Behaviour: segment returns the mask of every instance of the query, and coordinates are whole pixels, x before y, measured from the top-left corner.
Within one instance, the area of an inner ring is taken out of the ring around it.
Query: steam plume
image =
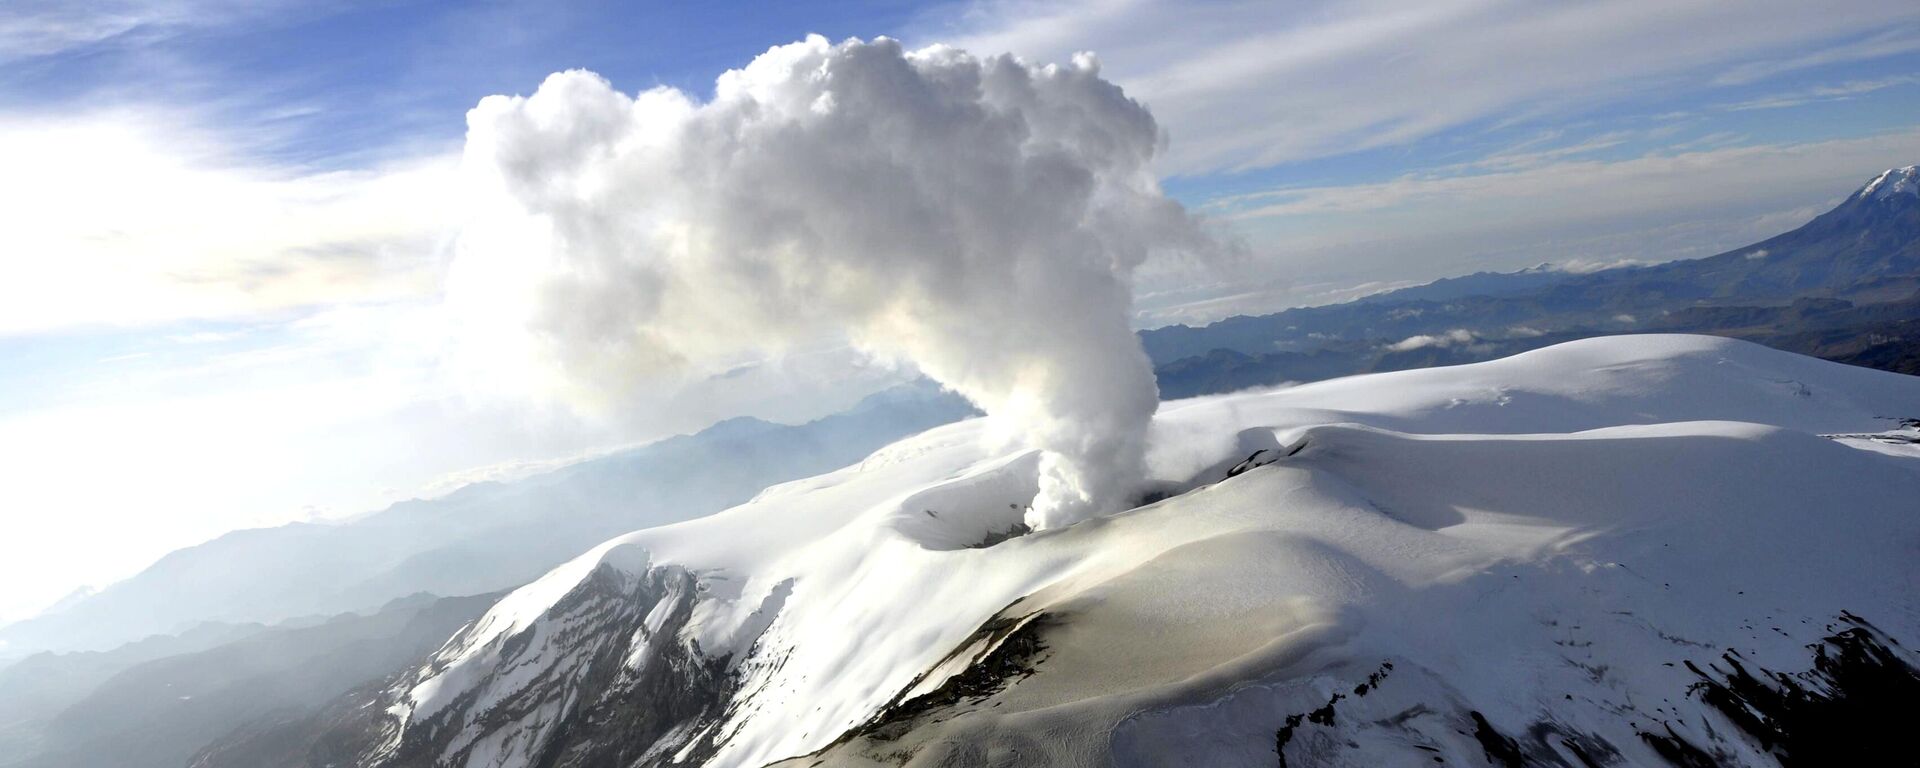
[[[663,86],[629,97],[585,70],[553,74],[529,97],[489,96],[470,112],[465,161],[481,208],[460,239],[453,279],[464,300],[528,330],[529,352],[555,365],[567,387],[643,387],[651,376],[746,352],[842,332],[869,355],[906,360],[985,410],[998,425],[1043,451],[1041,489],[1029,519],[1037,527],[1056,526],[1120,506],[1142,481],[1146,428],[1158,400],[1150,366],[1128,324],[1131,271],[1156,252],[1195,252],[1210,243],[1183,208],[1163,195],[1150,169],[1161,135],[1148,111],[1103,79],[1090,55],[1063,66],[1031,66],[1007,57],[979,59],[945,46],[907,52],[890,39],[832,44],[817,36],[769,51],[719,79],[711,102]]]

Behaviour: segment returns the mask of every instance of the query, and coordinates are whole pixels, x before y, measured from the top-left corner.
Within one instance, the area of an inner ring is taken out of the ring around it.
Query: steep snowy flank
[[[1877,694],[1845,681],[1910,679],[1920,621],[1920,460],[1887,446],[1920,410],[1920,379],[1842,366],[1714,337],[1642,336],[1584,340],[1485,364],[1360,377],[1163,404],[1154,426],[1151,466],[1164,487],[1151,504],[1057,530],[1026,534],[1017,524],[1037,485],[1033,454],[989,448],[979,420],[933,429],[840,471],[775,487],[727,513],[613,539],[504,600],[416,671],[367,701],[360,760],[389,765],[511,766],[609,764],[751,766],[807,755],[799,764],[1248,765],[1656,764],[1696,759],[1758,766],[1832,747],[1820,725],[1851,706],[1870,724]]]
[[[1901,195],[1912,197],[1920,197],[1920,166],[1909,165],[1905,167],[1892,169],[1884,172],[1860,190],[1855,196],[1864,199],[1886,199]]]

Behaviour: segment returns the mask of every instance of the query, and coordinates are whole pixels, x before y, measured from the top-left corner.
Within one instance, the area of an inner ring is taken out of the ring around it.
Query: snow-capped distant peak
[[[1885,200],[1898,196],[1920,197],[1920,166],[1911,165],[1887,170],[1866,185],[1855,196],[1861,199]]]
[[[58,613],[79,604],[97,594],[98,590],[90,585],[82,585],[43,610],[40,614],[45,615]]]

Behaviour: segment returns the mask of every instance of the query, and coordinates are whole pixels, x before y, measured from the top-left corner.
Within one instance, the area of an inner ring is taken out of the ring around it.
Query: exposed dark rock
[[[536,645],[536,627],[500,640],[498,652],[503,662],[521,661],[538,670],[529,683],[480,707],[482,682],[418,722],[402,723],[388,712],[422,677],[418,668],[380,685],[365,686],[336,701],[316,717],[261,724],[233,735],[200,753],[194,768],[272,765],[311,767],[375,764],[400,768],[460,764],[495,736],[529,756],[529,764],[550,768],[645,764],[682,750],[697,763],[720,745],[691,726],[723,718],[738,686],[727,657],[710,657],[677,637],[690,618],[699,593],[695,577],[680,568],[656,568],[637,576],[602,565],[551,609],[543,623],[564,633],[552,639],[564,647]],[[483,682],[514,670],[504,662],[484,671]],[[645,620],[659,606],[665,619],[652,631],[645,630]],[[430,667],[439,672],[449,661],[437,654]],[[552,658],[530,658],[541,652],[557,654]],[[448,645],[459,647],[464,633]]]
[[[1332,727],[1336,721],[1335,706],[1346,697],[1334,692],[1324,705],[1308,712],[1288,715],[1275,735],[1275,749],[1280,767],[1285,768],[1288,764],[1285,749],[1303,722]],[[1370,691],[1377,688],[1393,669],[1391,662],[1383,662],[1377,670],[1369,674],[1366,680],[1356,685],[1353,692],[1355,696],[1364,696]]]
[[[984,624],[946,659],[950,659],[977,646],[987,649],[963,670],[927,693],[891,702],[854,733],[878,739],[895,738],[899,732],[894,726],[908,724],[921,715],[967,701],[979,701],[997,693],[1015,680],[1033,675],[1046,647],[1041,634],[1058,619],[1048,613],[1015,617],[999,615]],[[921,678],[917,678],[908,690],[917,686]],[[936,667],[946,664],[944,658]]]
[[[1272,463],[1273,459],[1269,459],[1265,461],[1260,460],[1262,456],[1272,452],[1267,449],[1257,449],[1245,459],[1228,470],[1226,477],[1232,478],[1251,470]]]
[[[1795,673],[1772,672],[1747,662],[1734,650],[1725,653],[1705,671],[1688,661],[1687,666],[1703,679],[1690,690],[1790,768],[1805,765],[1873,764],[1887,756],[1912,752],[1912,728],[1920,723],[1914,703],[1920,702],[1920,674],[1910,652],[1862,618],[1843,612],[1835,626],[1845,627],[1808,648],[1813,652],[1812,669]]]
[[[1638,734],[1659,755],[1669,763],[1680,768],[1719,768],[1726,763],[1717,757],[1694,745],[1673,731],[1670,725],[1665,727],[1665,735],[1643,731]]]
[[[1579,762],[1580,768],[1601,768],[1621,763],[1621,755],[1613,745],[1595,735],[1562,729],[1552,723],[1540,722],[1529,728],[1529,735],[1540,751],[1550,753],[1552,744],[1556,743],[1567,751]]]
[[[1469,715],[1475,724],[1474,738],[1481,744],[1489,763],[1510,768],[1519,768],[1526,764],[1517,741],[1502,734],[1478,711],[1470,711]]]
[[[925,681],[927,672],[915,677],[868,721],[844,733],[829,744],[800,759],[802,764],[820,764],[820,758],[851,744],[865,741],[865,751],[884,760],[904,764],[914,756],[913,748],[887,748],[880,745],[896,741],[941,714],[984,701],[1016,681],[1035,674],[1048,649],[1043,636],[1063,618],[1049,613],[1013,614],[1018,599],[984,623],[929,669],[939,669],[960,658],[972,658],[965,668],[928,692],[913,696],[907,696]]]
[[[990,547],[1011,539],[1030,534],[1033,529],[1024,522],[1019,522],[1002,531],[991,532],[979,542],[975,544],[970,548],[983,548]]]

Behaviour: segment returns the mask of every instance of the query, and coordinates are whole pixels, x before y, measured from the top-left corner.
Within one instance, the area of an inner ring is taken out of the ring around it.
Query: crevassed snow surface
[[[1800,620],[1850,609],[1900,637],[1919,638],[1920,456],[1869,450],[1824,435],[1885,433],[1920,415],[1920,379],[1809,359],[1723,338],[1665,335],[1587,339],[1484,364],[1374,375],[1166,403],[1155,420],[1151,460],[1155,476],[1191,490],[1145,508],[981,547],[968,546],[1017,523],[1036,486],[1032,454],[989,448],[979,420],[942,427],[886,448],[855,467],[771,488],[752,502],[711,517],[631,534],[605,543],[509,597],[441,653],[438,666],[404,696],[395,714],[417,724],[459,699],[481,702],[470,721],[533,674],[499,670],[507,644],[530,643],[509,665],[530,668],[564,655],[567,628],[546,620],[560,600],[602,563],[632,574],[673,565],[697,576],[702,593],[682,640],[714,658],[731,653],[744,679],[723,722],[702,725],[720,747],[709,765],[756,765],[817,750],[869,719],[1009,603],[1069,616],[1040,672],[999,695],[1004,723],[1079,717],[1108,724],[1046,744],[1060,762],[1155,764],[1173,754],[1198,764],[1272,764],[1276,710],[1328,699],[1342,671],[1398,659],[1394,681],[1361,707],[1468,700],[1496,726],[1517,731],[1550,706],[1624,750],[1646,749],[1621,720],[1669,717],[1681,733],[1702,720],[1680,700],[1692,677],[1673,661],[1690,649],[1734,649],[1790,669],[1820,629]],[[474,750],[469,765],[517,765],[534,750]],[[1265,447],[1275,462],[1226,480],[1223,469]],[[1767,632],[1770,615],[1797,622]]]

